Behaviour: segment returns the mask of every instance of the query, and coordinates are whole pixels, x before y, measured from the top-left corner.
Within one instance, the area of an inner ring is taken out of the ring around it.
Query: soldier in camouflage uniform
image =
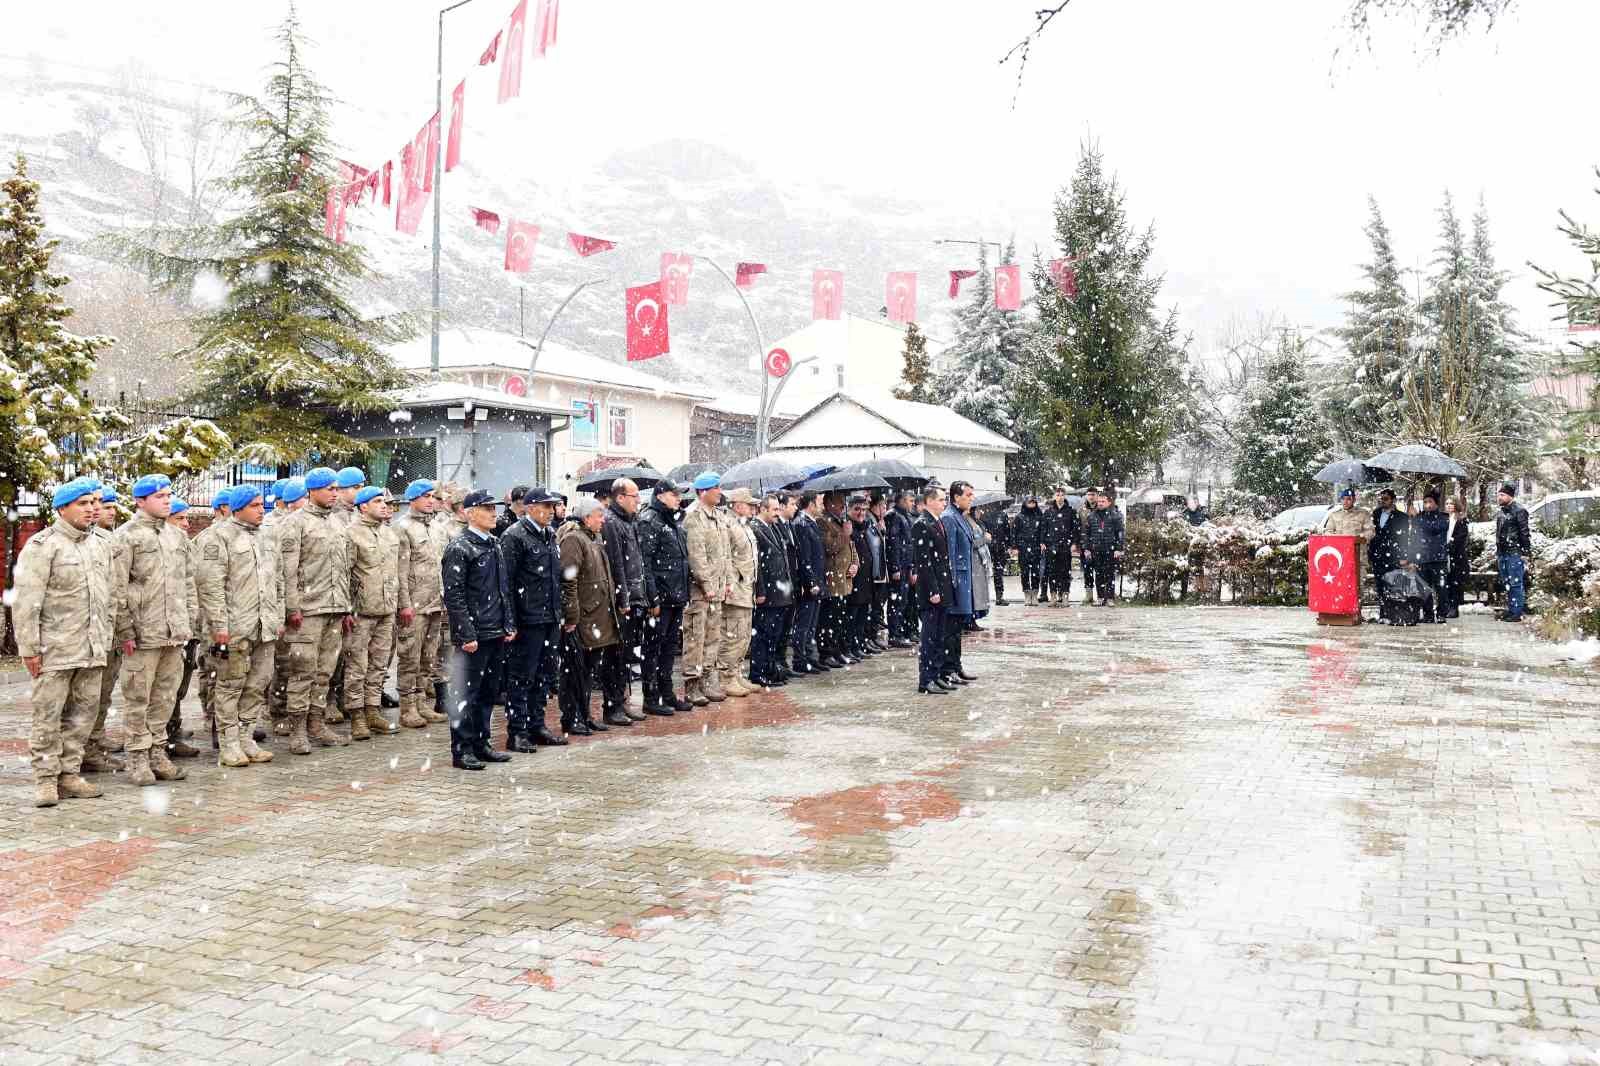
[[[290,515],[305,506],[306,494],[303,477],[281,479],[274,484],[276,496],[275,506],[265,514],[260,528],[263,536],[271,540],[274,553],[280,561],[280,590],[283,586],[282,559],[277,547],[279,530]],[[287,709],[287,689],[290,650],[287,625],[281,628],[275,644],[273,673],[268,695],[268,702],[275,735],[288,737],[292,731]]]
[[[348,547],[343,529],[330,518],[335,494],[335,471],[322,466],[308,472],[305,481],[308,503],[275,529],[282,566],[285,609],[289,647],[287,705],[291,726],[290,752],[299,755],[309,754],[311,743],[326,747],[347,745],[349,741],[329,726],[326,717],[330,682],[342,648],[343,634],[351,628]]]
[[[346,669],[344,699],[352,741],[399,732],[383,713],[381,698],[393,646],[396,622],[405,627],[413,623],[415,611],[410,607],[409,570],[400,565],[400,536],[387,524],[390,512],[383,488],[372,486],[361,489],[355,497],[356,519],[347,532],[351,602],[354,625],[345,644]]]
[[[193,758],[198,756],[199,750],[185,741],[182,724],[181,707],[188,694],[193,677],[198,671],[204,685],[204,676],[207,669],[200,638],[204,632],[204,623],[197,604],[191,618],[191,638],[184,646],[182,656],[182,674],[167,724],[165,738],[165,748],[169,758]],[[198,565],[199,553],[191,533],[189,514],[190,506],[185,500],[174,497],[166,523],[180,532],[184,537],[190,558],[191,581]]]
[[[398,637],[398,683],[401,705],[400,725],[410,728],[421,728],[432,722],[445,722],[448,716],[438,711],[434,683],[439,677],[439,658],[444,616],[441,573],[442,551],[430,529],[438,499],[432,481],[416,479],[405,490],[406,510],[393,525],[400,539],[400,567],[407,572],[408,606],[416,613],[412,623],[401,628]]]
[[[113,641],[110,646],[102,672],[96,719],[85,747],[81,770],[85,773],[113,772],[124,769],[124,761],[113,753],[105,734],[105,726],[113,692],[121,668],[121,654]],[[108,575],[112,549],[111,535],[117,524],[117,495],[114,488],[104,485],[100,491],[95,521],[89,531],[105,555]],[[108,596],[107,607],[108,624],[114,621],[113,607]]]

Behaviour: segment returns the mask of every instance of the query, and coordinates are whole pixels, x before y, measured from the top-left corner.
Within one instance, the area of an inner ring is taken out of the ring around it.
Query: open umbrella
[[[1347,483],[1355,485],[1392,481],[1393,477],[1388,470],[1357,459],[1342,459],[1329,464],[1312,476],[1314,480],[1330,484]]]
[[[833,473],[839,469],[836,464],[812,463],[801,466],[802,478],[795,482],[788,484],[784,488],[794,490],[805,488],[807,483]]]
[[[822,477],[806,483],[806,488],[820,493],[880,490],[888,491],[892,488],[886,480],[878,476],[857,472],[853,473],[846,469]]]
[[[664,479],[664,475],[647,465],[617,467],[595,472],[577,483],[576,488],[581,491],[594,493],[604,491],[608,493],[613,482],[619,479],[626,478],[632,480],[641,489],[652,487]]]
[[[889,483],[891,487],[898,489],[917,489],[925,486],[931,478],[919,468],[901,459],[885,458],[873,458],[859,461],[843,468],[841,472],[878,477]]]
[[[1366,460],[1367,464],[1398,473],[1425,474],[1465,478],[1468,471],[1462,464],[1432,447],[1419,444],[1407,444],[1386,450]]]
[[[666,478],[681,486],[689,485],[699,474],[710,471],[719,475],[728,468],[727,464],[706,462],[704,463],[687,463],[676,466],[667,473]]]
[[[1015,502],[1013,496],[994,491],[990,491],[976,496],[973,502],[974,507],[988,507],[997,505],[1008,506]]]
[[[789,460],[771,456],[761,456],[736,465],[726,470],[722,475],[722,487],[725,491],[743,487],[757,494],[779,489],[802,480],[804,476],[802,469]]]

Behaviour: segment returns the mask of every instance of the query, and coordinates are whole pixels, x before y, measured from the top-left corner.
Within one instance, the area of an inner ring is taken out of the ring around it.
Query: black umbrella
[[[976,496],[973,503],[974,507],[988,507],[996,505],[1009,506],[1015,501],[1014,497],[993,491]]]
[[[875,458],[859,461],[843,468],[841,472],[859,475],[875,476],[884,480],[892,487],[898,489],[906,488],[917,489],[926,486],[931,477],[912,464],[903,460],[890,458]]]
[[[706,472],[720,474],[728,468],[727,464],[719,463],[684,463],[673,468],[666,474],[666,480],[670,480],[681,486],[688,485],[700,474]]]
[[[873,490],[889,490],[893,487],[882,477],[858,472],[853,473],[847,469],[807,482],[806,489],[820,493],[866,491]]]
[[[1356,485],[1392,481],[1393,478],[1389,471],[1369,463],[1354,459],[1344,459],[1329,464],[1313,476],[1314,480],[1330,484],[1345,483]]]
[[[722,489],[727,490],[746,488],[757,495],[770,491],[774,491],[803,479],[804,471],[789,460],[772,456],[761,456],[736,465],[726,470],[722,475]]]
[[[1389,449],[1367,460],[1368,464],[1399,473],[1418,474],[1427,474],[1465,478],[1468,472],[1463,465],[1434,448],[1419,444],[1408,444]]]
[[[576,488],[580,491],[595,493],[602,492],[609,492],[614,481],[624,478],[631,480],[641,489],[651,487],[664,479],[664,475],[647,465],[611,468],[593,473],[577,483]]]

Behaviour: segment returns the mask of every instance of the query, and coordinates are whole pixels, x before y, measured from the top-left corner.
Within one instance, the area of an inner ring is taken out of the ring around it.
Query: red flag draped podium
[[[1021,288],[1020,265],[1007,265],[996,268],[995,275],[995,308],[1002,310],[1019,310],[1021,306]]]
[[[843,271],[818,269],[813,271],[813,320],[838,320],[842,314]]]
[[[686,305],[688,286],[693,266],[693,256],[686,253],[668,253],[661,254],[661,266],[660,277],[665,302],[672,306]]]
[[[886,282],[886,306],[890,320],[899,323],[907,323],[916,320],[916,302],[917,274],[911,271],[889,272]]]
[[[1358,539],[1352,536],[1312,535],[1308,542],[1308,607],[1319,615],[1360,616],[1360,560]]]
[[[540,227],[513,219],[509,221],[507,229],[507,240],[504,261],[504,269],[513,272],[524,273],[531,269],[535,247]]]
[[[627,361],[640,361],[669,353],[668,313],[662,285],[660,281],[626,289],[627,329]]]

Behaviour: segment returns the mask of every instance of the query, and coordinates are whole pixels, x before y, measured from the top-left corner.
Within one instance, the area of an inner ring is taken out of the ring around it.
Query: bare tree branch
[[[1020,91],[1031,46],[1051,21],[1067,7],[1071,0],[1064,0],[1052,8],[1043,8],[1035,11],[1036,24],[1033,30],[1014,46],[998,61],[1003,66],[1014,57],[1019,58],[1018,77],[1011,104],[1013,111]]]

